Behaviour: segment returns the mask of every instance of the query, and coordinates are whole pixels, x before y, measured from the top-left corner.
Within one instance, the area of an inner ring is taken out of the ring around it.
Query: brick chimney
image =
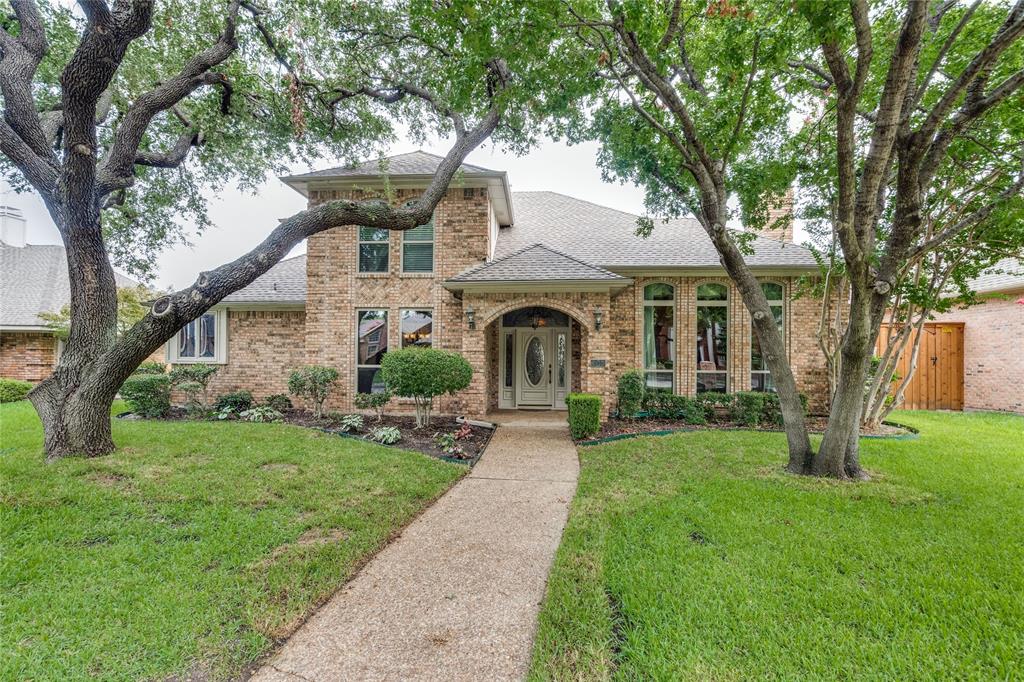
[[[26,246],[26,221],[22,213],[19,209],[10,206],[0,205],[0,241],[6,245],[19,248]]]
[[[766,227],[759,232],[760,236],[793,244],[794,238],[793,213],[794,198],[792,188],[789,188],[769,209],[769,215]]]

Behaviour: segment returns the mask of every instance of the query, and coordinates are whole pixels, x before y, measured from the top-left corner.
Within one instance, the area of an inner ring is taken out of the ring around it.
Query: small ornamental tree
[[[209,411],[210,405],[208,392],[210,380],[220,369],[218,365],[206,363],[176,365],[169,374],[172,386],[186,393],[189,408],[204,412]]]
[[[323,417],[323,406],[333,387],[338,378],[337,370],[324,366],[310,365],[297,370],[293,371],[289,378],[288,385],[289,392],[298,397],[307,399],[312,403],[314,416],[319,419]]]
[[[415,402],[417,429],[429,425],[434,396],[453,394],[469,386],[472,376],[472,368],[462,356],[454,352],[425,348],[409,348],[388,352],[381,361],[381,373],[387,387],[394,395],[413,398]]]

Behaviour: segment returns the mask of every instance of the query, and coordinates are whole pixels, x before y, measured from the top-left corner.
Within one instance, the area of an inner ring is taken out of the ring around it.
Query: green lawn
[[[115,421],[116,454],[91,460],[73,459],[50,465],[43,464],[40,425],[28,402],[0,405],[0,461],[2,550],[0,580],[0,680],[64,680],[90,678],[109,680],[163,679],[171,675],[206,674],[216,679],[233,676],[261,655],[350,577],[365,559],[465,472],[464,468],[414,454],[289,426],[271,424]]]
[[[582,470],[579,489],[549,583],[534,654],[532,679],[727,680],[756,679],[1024,679],[1024,418],[986,414],[900,413],[898,419],[922,429],[919,441],[862,440],[863,463],[875,476],[873,483],[837,483],[781,474],[785,443],[783,435],[746,432],[699,432],[630,440],[581,449]]]

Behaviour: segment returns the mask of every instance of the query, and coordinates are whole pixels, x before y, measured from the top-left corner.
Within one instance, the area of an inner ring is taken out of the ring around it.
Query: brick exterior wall
[[[729,391],[750,390],[750,321],[737,292],[727,278],[636,278],[635,285],[614,292],[577,292],[481,293],[466,291],[461,300],[443,287],[443,281],[488,259],[491,209],[485,188],[451,188],[435,210],[434,272],[430,275],[401,273],[402,232],[390,233],[388,273],[358,273],[356,227],[338,227],[310,237],[307,250],[307,302],[305,312],[229,311],[228,363],[212,383],[212,395],[247,388],[258,397],[285,391],[288,371],[303,364],[321,364],[337,368],[341,377],[327,407],[349,413],[357,386],[356,353],[357,310],[387,309],[389,349],[401,346],[400,313],[403,309],[430,309],[433,313],[433,346],[462,353],[475,369],[470,387],[457,396],[438,401],[438,411],[482,417],[499,405],[500,315],[526,306],[544,306],[567,313],[572,319],[571,390],[602,394],[605,414],[615,407],[616,378],[627,370],[642,366],[643,286],[657,280],[675,285],[675,391],[692,396],[696,389],[696,287],[704,281],[723,282],[729,289],[728,374]],[[787,344],[801,390],[809,394],[812,412],[826,409],[827,385],[824,360],[813,339],[817,326],[817,303],[802,299],[785,306]],[[340,190],[311,190],[310,205],[337,198],[363,198],[364,193]],[[416,196],[419,190],[398,190],[393,197],[396,204]],[[390,409],[396,412],[412,412],[411,402],[395,400]],[[605,315],[602,330],[594,329],[594,310],[599,306]],[[464,310],[471,305],[475,312],[475,329],[468,329]],[[772,278],[784,286],[788,299],[794,286],[791,278]]]
[[[1003,293],[1007,298],[989,298],[985,303],[963,309],[955,309],[935,317],[938,322],[964,322],[964,408],[970,410],[994,410],[1024,414],[1024,353],[1020,352],[1024,331],[1024,306],[1016,302],[1024,297],[1024,288]]]
[[[35,383],[43,380],[52,373],[56,360],[57,341],[53,334],[45,332],[16,332],[2,331],[0,335],[0,377],[28,381]]]

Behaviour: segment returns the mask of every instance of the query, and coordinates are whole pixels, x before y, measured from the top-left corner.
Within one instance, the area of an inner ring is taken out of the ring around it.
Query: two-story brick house
[[[605,408],[613,407],[617,376],[629,369],[642,368],[650,385],[688,395],[701,391],[769,390],[772,383],[752,337],[751,321],[704,231],[691,219],[657,225],[651,238],[636,237],[637,216],[551,192],[512,193],[505,173],[466,164],[436,209],[431,223],[404,233],[342,226],[310,237],[306,255],[281,262],[253,284],[231,295],[168,343],[169,362],[222,362],[213,390],[250,389],[258,397],[285,391],[289,371],[309,363],[337,368],[342,377],[330,407],[350,411],[355,393],[382,390],[377,373],[382,354],[393,348],[428,345],[461,352],[475,369],[470,389],[442,402],[441,410],[479,417],[495,409],[561,409],[568,391],[585,391],[605,395]],[[812,409],[823,410],[828,396],[824,360],[816,345],[818,303],[792,296],[797,278],[817,271],[810,252],[792,243],[791,228],[780,228],[756,239],[748,262],[756,270],[777,313],[801,389],[811,397]],[[376,162],[282,178],[314,204],[335,198],[383,193],[401,202],[419,194],[441,159],[421,151]]]

